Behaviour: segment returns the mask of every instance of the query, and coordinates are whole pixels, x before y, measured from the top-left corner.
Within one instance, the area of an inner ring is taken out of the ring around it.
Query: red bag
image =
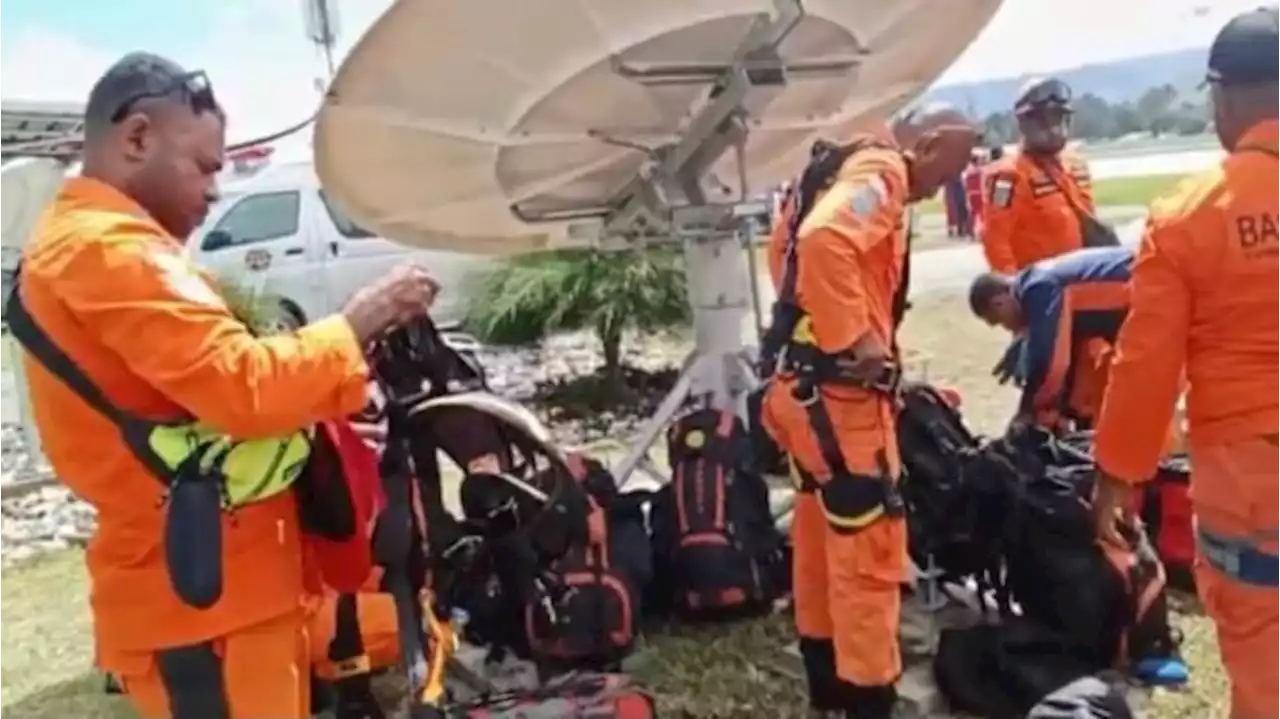
[[[385,505],[380,479],[377,455],[345,421],[329,421],[317,426],[308,463],[295,486],[299,498],[304,541],[307,553],[319,572],[324,584],[340,593],[353,593],[361,590],[374,570],[371,539],[374,521]]]
[[[1139,513],[1166,571],[1170,585],[1182,589],[1193,590],[1194,586],[1192,567],[1195,554],[1192,505],[1189,496],[1190,467],[1186,455],[1175,455],[1162,462],[1156,476],[1145,487],[1139,499]]]

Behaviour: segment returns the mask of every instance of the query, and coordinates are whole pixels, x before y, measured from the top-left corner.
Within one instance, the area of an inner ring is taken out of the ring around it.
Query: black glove
[[[1001,385],[1007,384],[1012,380],[1017,388],[1025,385],[1025,378],[1022,371],[1022,358],[1025,342],[1023,338],[1017,337],[1009,346],[999,361],[993,368],[991,373]]]
[[[1012,446],[1020,446],[1024,444],[1039,431],[1033,419],[1024,414],[1020,413],[1013,417],[1008,426],[1004,435],[1005,440]]]

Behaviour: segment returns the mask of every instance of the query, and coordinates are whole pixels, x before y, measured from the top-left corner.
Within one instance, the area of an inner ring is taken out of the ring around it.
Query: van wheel
[[[292,332],[302,327],[307,323],[305,317],[299,308],[289,301],[281,301],[277,311],[263,319],[261,331],[265,334],[280,334]]]

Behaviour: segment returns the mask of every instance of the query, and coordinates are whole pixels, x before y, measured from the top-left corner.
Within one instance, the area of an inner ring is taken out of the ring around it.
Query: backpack
[[[1066,457],[1053,437],[1036,432],[1026,438],[993,441],[982,448],[980,461],[989,474],[1005,484],[998,541],[1004,566],[1003,588],[1021,607],[1023,615],[1060,634],[1099,668],[1137,666],[1143,661],[1175,658],[1177,646],[1168,619],[1164,570],[1140,527],[1128,529],[1125,548],[1105,545],[1095,539],[1090,504],[1094,467],[1075,456]]]
[[[642,608],[642,592],[652,575],[652,561],[640,497],[619,493],[612,474],[597,461],[569,453],[564,460],[582,489],[588,502],[587,533],[583,540],[574,543],[544,571],[523,603],[524,628],[530,653],[545,674],[572,669],[613,670],[632,649]]]
[[[1027,714],[1027,719],[1132,719],[1134,715],[1122,692],[1095,677],[1085,677],[1065,685],[1051,693],[1034,706]]]
[[[1189,495],[1190,463],[1186,453],[1177,453],[1162,459],[1153,478],[1144,484],[1138,498],[1138,513],[1154,548],[1164,566],[1169,585],[1187,591],[1195,591],[1193,568],[1196,547],[1193,525],[1193,509]],[[1064,438],[1064,442],[1081,454],[1088,455],[1092,454],[1093,432],[1078,432]]]
[[[708,618],[767,612],[790,588],[790,556],[788,544],[776,527],[770,510],[768,487],[763,477],[742,467],[749,441],[743,422],[732,412],[701,408],[677,420],[668,430],[668,451],[673,480],[655,493],[650,516],[653,534],[655,581],[652,596],[658,610],[673,610],[688,617]]]
[[[947,579],[980,578],[998,569],[998,548],[988,545],[992,537],[977,528],[999,523],[999,515],[992,515],[998,505],[986,500],[989,493],[966,468],[972,466],[980,441],[964,425],[961,415],[938,388],[922,383],[910,383],[902,386],[897,422],[897,435],[902,466],[901,490],[907,507],[909,552],[918,566],[925,567],[934,563]]]
[[[1196,549],[1193,521],[1193,510],[1189,494],[1190,464],[1186,455],[1178,454],[1164,459],[1159,466],[1156,476],[1145,485],[1139,499],[1139,514],[1163,564],[1170,586],[1186,591],[1195,591],[1193,567]]]
[[[938,688],[953,712],[996,719],[1023,719],[1030,710],[1058,688],[1094,673],[1097,669],[1090,659],[1081,655],[1058,634],[1029,619],[1015,616],[996,624],[980,623],[967,627],[942,629],[933,663],[933,674]]]
[[[574,673],[555,678],[537,689],[487,697],[479,702],[460,708],[467,719],[651,719],[656,715],[655,702],[651,696],[631,685],[629,677],[619,674]]]

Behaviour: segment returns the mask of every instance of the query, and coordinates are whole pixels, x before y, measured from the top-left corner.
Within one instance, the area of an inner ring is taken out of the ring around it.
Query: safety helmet
[[[1021,116],[1039,109],[1051,107],[1071,112],[1072,91],[1068,84],[1059,79],[1050,77],[1039,77],[1026,81],[1019,92],[1014,107],[1015,114]]]

